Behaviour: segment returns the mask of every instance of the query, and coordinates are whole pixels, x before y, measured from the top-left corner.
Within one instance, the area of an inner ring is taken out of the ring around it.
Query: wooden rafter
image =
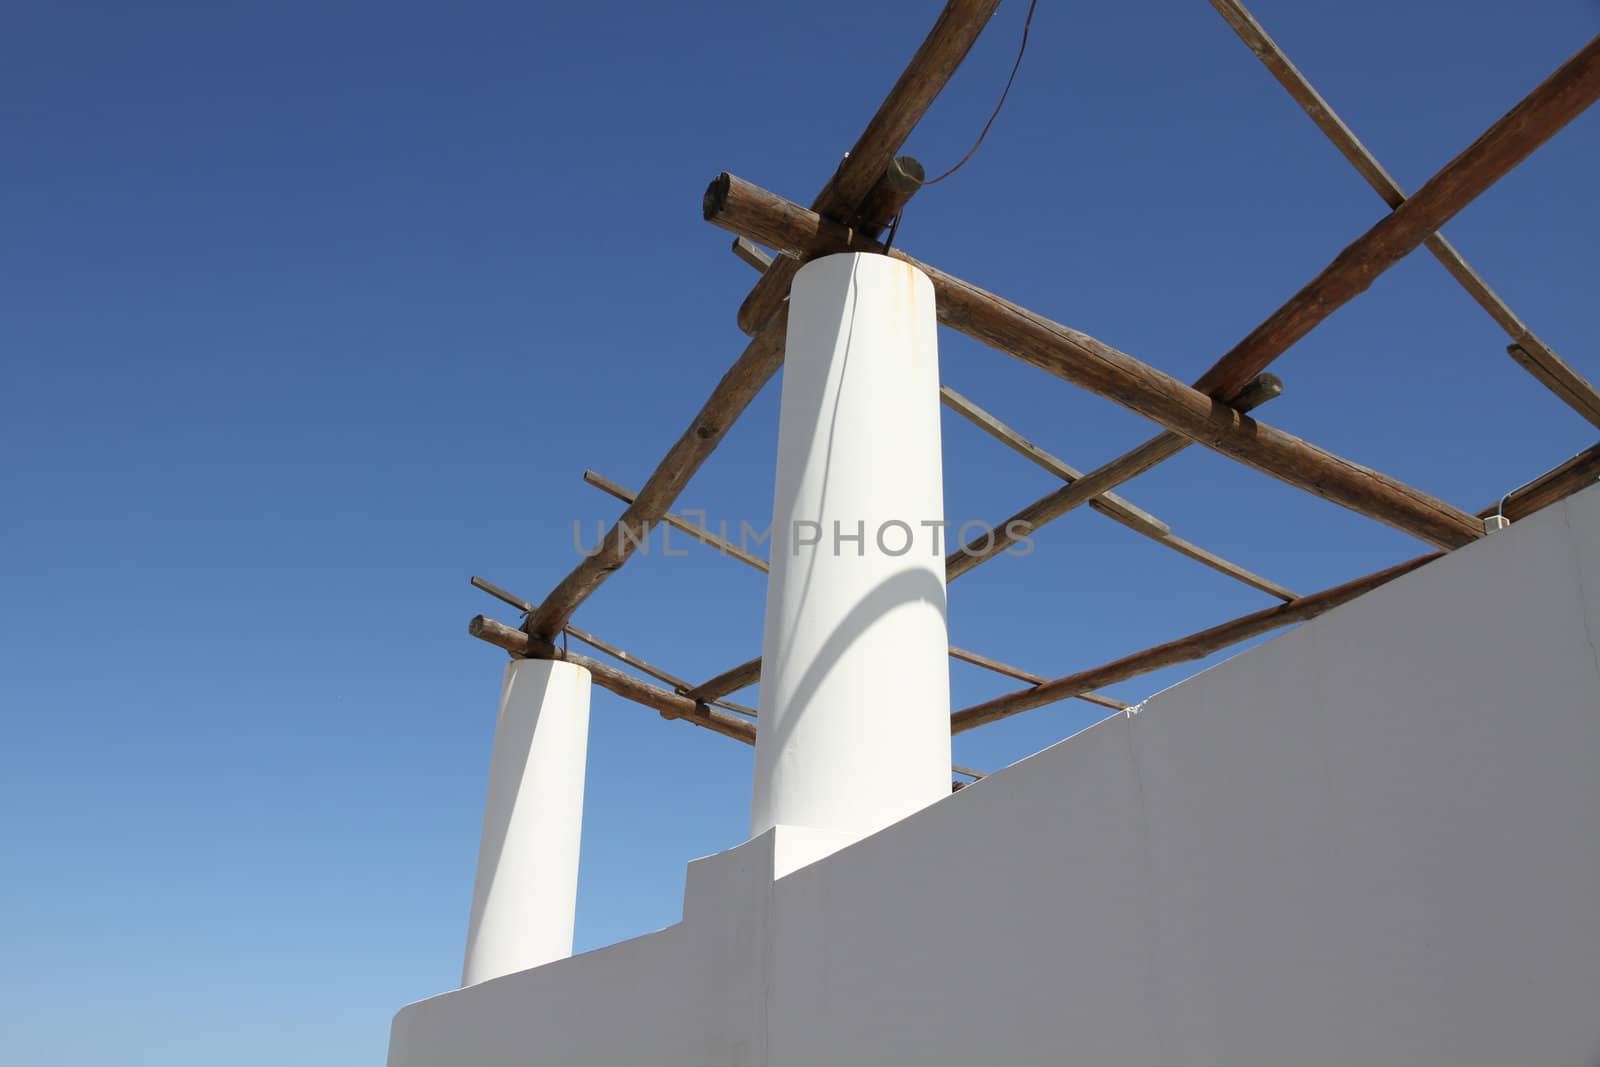
[[[1107,493],[1089,500],[1090,507],[1136,532],[1241,582],[1285,601],[1294,599],[1295,593],[1174,534],[1169,525],[1138,506],[1114,494]],[[941,400],[945,405],[1018,453],[1069,484],[1082,477],[1083,473],[1029,440],[995,416],[949,386],[941,386]],[[734,239],[733,250],[738,257],[758,269],[763,269],[772,262],[772,257],[743,237]]]
[[[667,718],[685,720],[728,737],[751,744],[755,741],[755,725],[747,720],[736,718],[682,695],[653,685],[590,657],[567,651],[492,619],[479,615],[470,620],[467,631],[470,635],[521,657],[563,660],[589,669],[595,683],[624,698],[654,709]]]
[[[982,342],[1113,401],[1188,438],[1307,491],[1441,547],[1454,549],[1483,535],[1481,524],[1468,514],[1388,476],[1335,455],[1290,434],[1251,419],[1225,403],[1094,338],[1053,321],[861,235],[734,176],[723,174],[710,185],[702,202],[706,219],[765,245],[804,256],[847,251],[884,253],[920,268],[934,283],[938,320]],[[1230,397],[1249,382],[1227,389]],[[1092,497],[1111,487],[1097,487]]]
[[[606,655],[649,676],[673,686],[676,692],[683,694],[691,687],[690,683],[576,626],[569,624],[562,631],[570,637],[594,648]],[[495,584],[476,575],[470,580],[473,586],[511,606],[519,609],[525,616],[533,611],[535,606]],[[755,708],[725,700],[708,701],[715,706],[753,717],[757,714]]]
[[[748,332],[755,335],[688,428],[648,478],[637,499],[604,537],[597,553],[585,558],[556,586],[524,624],[525,632],[546,642],[561,630],[584,600],[630,559],[635,547],[674,502],[741,413],[782,364],[787,315],[783,302],[788,286],[777,265],[756,287],[766,281],[772,304]],[[998,0],[949,0],[934,26],[815,203],[831,215],[853,218],[881,179],[907,137],[966,54],[998,4]]]
[[[1407,198],[1401,187],[1239,0],[1210,0],[1214,8],[1340,152],[1392,209],[1398,209]],[[1507,353],[1573,409],[1596,426],[1600,426],[1600,392],[1533,333],[1442,235],[1434,232],[1422,244],[1511,339]]]
[[[936,22],[856,142],[811,205],[819,214],[857,226],[874,185],[882,180],[896,153],[965,57],[998,6],[999,0],[949,0]],[[782,258],[770,267],[742,303],[736,320],[746,334],[755,334],[782,304],[800,263]]]
[[[1101,688],[1178,663],[1199,659],[1219,650],[1267,632],[1314,617],[1355,598],[1442,555],[1435,553],[1413,559],[1342,585],[1218,625],[1183,638],[1147,649],[1104,665],[995,698],[956,712],[952,717],[952,733],[957,733],[1074,696],[1076,691]]]
[[[1338,309],[1365,290],[1382,273],[1414,249],[1600,97],[1600,40],[1599,36],[1588,43],[1413,194],[1344,250],[1320,273],[1229,351],[1196,384],[1196,388],[1212,396],[1227,397]]]

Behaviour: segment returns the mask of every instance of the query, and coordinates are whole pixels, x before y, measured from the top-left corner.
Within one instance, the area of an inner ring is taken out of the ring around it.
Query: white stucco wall
[[[1591,489],[1154,697],[1137,716],[1117,716],[774,883],[772,835],[690,866],[683,923],[654,935],[408,1006],[394,1020],[390,1065],[884,1065],[1005,1064],[1460,1067],[1596,1067],[1600,1059],[1600,487]]]

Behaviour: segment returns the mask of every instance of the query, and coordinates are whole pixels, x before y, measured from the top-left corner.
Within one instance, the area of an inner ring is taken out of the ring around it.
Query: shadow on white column
[[[571,956],[573,944],[591,682],[588,670],[565,662],[525,659],[507,664],[494,741],[487,798],[461,985],[467,986]]]

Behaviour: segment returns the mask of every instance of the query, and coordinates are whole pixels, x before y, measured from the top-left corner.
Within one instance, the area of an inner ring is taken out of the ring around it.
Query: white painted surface
[[[782,824],[818,832],[790,835],[813,845],[784,850],[797,863],[808,862],[950,794],[949,698],[942,523],[943,509],[935,306],[932,285],[920,271],[882,255],[844,254],[815,260],[801,269],[792,286],[782,393],[770,570],[764,634],[761,709],[752,800],[752,836]]]
[[[1136,717],[1118,715],[777,882],[774,834],[690,865],[683,923],[653,935],[413,1005],[395,1017],[391,1067],[613,1064],[925,1067],[948,1064],[1251,1067],[1596,1067],[1600,1060],[1600,487],[1547,510],[1153,697]]]
[[[515,660],[506,667],[491,761],[488,792],[461,985],[471,985],[571,956],[573,942],[591,684],[590,673],[583,667],[556,661]]]

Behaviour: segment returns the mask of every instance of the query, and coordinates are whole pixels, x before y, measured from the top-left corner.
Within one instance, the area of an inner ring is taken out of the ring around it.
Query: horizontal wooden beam
[[[1026,711],[1063,700],[1083,691],[1101,688],[1175,664],[1200,659],[1216,651],[1270,631],[1320,615],[1442,555],[1435,553],[1407,561],[1342,585],[1224,623],[1171,642],[1145,650],[1104,665],[1007,694],[956,712],[952,717],[952,733],[958,733]]]
[[[1337,255],[1328,266],[1228,352],[1195,385],[1202,392],[1223,398],[1263,369],[1326,318],[1369,287],[1375,279],[1414,249],[1600,97],[1600,37],[1594,38],[1395,209]]]
[[[1391,209],[1399,207],[1408,198],[1401,187],[1295,65],[1240,0],[1210,0],[1215,9],[1281,85]],[[1424,246],[1512,340],[1508,353],[1563,401],[1596,426],[1600,426],[1600,393],[1536,335],[1442,235],[1435,232],[1423,241]]]
[[[963,333],[1121,405],[1177,433],[1307,491],[1441,547],[1455,548],[1483,535],[1481,523],[1463,511],[1388,476],[1335,455],[1290,434],[1244,416],[1234,408],[1094,338],[1047,319],[894,249],[886,254],[920,268],[933,283],[939,320]],[[741,179],[723,173],[708,189],[703,204],[706,219],[767,246],[800,254],[851,251],[884,253],[880,244]],[[1229,396],[1249,383],[1240,381]]]
[[[811,205],[814,210],[827,217],[860,226],[860,213],[875,185],[885,180],[895,155],[970,50],[997,7],[1000,0],[950,0],[868,124]],[[783,302],[800,263],[781,258],[755,285],[739,309],[737,320],[744,333],[755,334]]]
[[[582,666],[590,672],[595,683],[623,698],[653,709],[665,717],[683,720],[753,746],[757,729],[754,724],[717,711],[690,698],[653,685],[592,658],[564,650],[490,618],[480,615],[469,621],[468,631],[470,635],[521,657],[563,660]]]
[[[684,434],[672,446],[615,525],[606,534],[596,552],[580,561],[528,618],[524,628],[531,635],[546,641],[561,631],[576,610],[611,574],[622,567],[652,528],[670,508],[694,474],[716,448],[734,422],[777,371],[784,355],[787,308],[780,310],[750,343],[715,388]]]

